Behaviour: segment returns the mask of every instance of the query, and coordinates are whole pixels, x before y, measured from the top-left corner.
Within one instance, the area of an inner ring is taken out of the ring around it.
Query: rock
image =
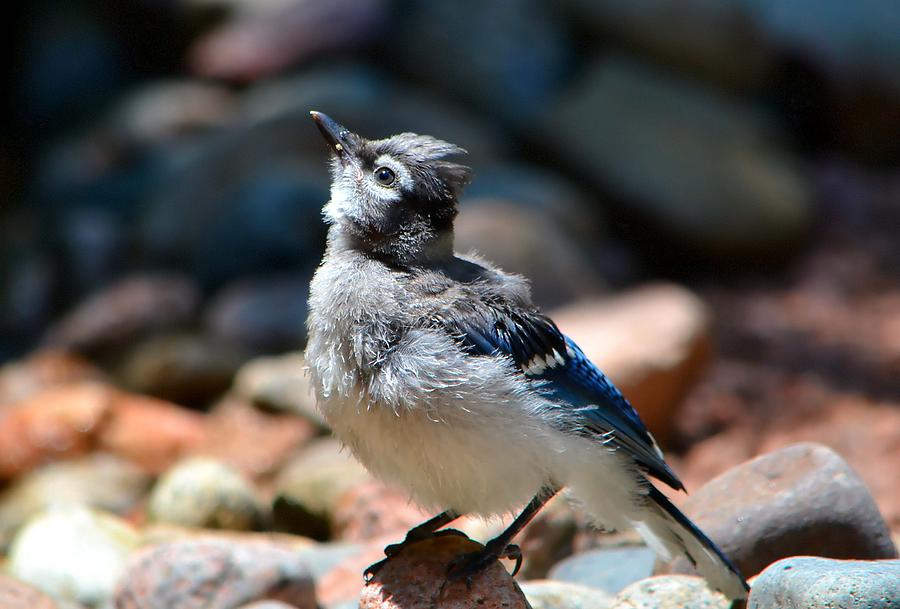
[[[429,519],[434,514],[429,514],[412,504],[408,493],[386,485],[378,481],[369,481],[350,488],[342,494],[338,501],[332,518],[333,528],[335,538],[350,542],[363,542],[382,538],[388,535],[395,535],[400,540],[409,529]]]
[[[542,129],[551,147],[575,170],[603,191],[610,192],[626,210],[661,231],[664,236],[686,249],[712,257],[769,256],[794,246],[811,225],[810,186],[798,163],[782,143],[783,136],[757,109],[739,104],[625,59],[612,57],[597,63],[573,89],[566,93],[546,115]]]
[[[317,567],[316,585],[319,602],[326,607],[338,606],[352,601],[359,604],[361,591],[364,584],[363,572],[370,565],[384,558],[383,548],[388,544],[398,540],[373,540],[365,546],[353,545],[355,549],[352,553],[342,545],[335,549],[329,547],[326,551],[330,553],[324,557],[329,568]],[[304,557],[308,560],[320,557],[321,551],[312,554],[304,553]],[[320,547],[332,546],[334,544],[320,544]]]
[[[532,609],[608,609],[612,601],[612,596],[603,591],[578,584],[547,580],[533,580],[521,583],[520,587]]]
[[[611,595],[617,594],[627,586],[652,575],[655,553],[645,546],[627,546],[618,548],[604,548],[581,553],[569,557],[554,566],[547,575],[548,579],[578,584],[601,590]]]
[[[92,448],[93,436],[108,414],[113,393],[107,385],[91,382],[80,383],[48,388],[15,403],[7,405],[0,413],[0,445],[3,449],[0,453],[0,479],[8,479],[21,474],[41,464],[57,459],[77,456],[87,452]]]
[[[679,3],[672,0],[651,0],[640,5],[604,0],[569,0],[580,23],[587,25],[605,40],[643,54],[658,63],[671,66],[723,85],[742,89],[761,87],[774,70],[777,58],[771,43],[754,23],[752,5],[748,2],[708,2],[701,0]]]
[[[248,3],[224,25],[199,39],[189,51],[189,61],[193,71],[204,78],[221,78],[247,82],[271,75],[325,52],[357,47],[377,37],[383,30],[388,17],[388,6],[384,0],[333,0],[311,3],[301,0],[270,4]]]
[[[610,609],[682,609],[688,607],[692,609],[728,609],[732,606],[730,601],[720,593],[711,591],[704,580],[698,577],[678,575],[652,577],[641,580],[627,587],[618,594],[609,606]]]
[[[142,548],[161,544],[191,540],[195,541],[200,540],[224,541],[243,544],[248,543],[258,543],[273,544],[305,555],[307,551],[322,545],[306,537],[281,533],[227,530],[223,529],[201,529],[161,523],[147,523],[141,528],[142,537],[141,542]]]
[[[666,443],[673,428],[673,419],[683,399],[706,367],[711,355],[709,315],[706,305],[690,291],[673,284],[650,284],[602,301],[591,301],[574,305],[551,312],[551,316],[562,330],[574,339],[590,359],[604,371],[635,407],[648,428],[660,442]]]
[[[139,543],[139,534],[123,521],[110,515],[80,507],[70,506],[56,509],[34,517],[16,536],[10,548],[8,570],[10,574],[37,587],[46,593],[63,601],[73,601],[94,607],[102,605],[110,596],[118,578],[123,571],[126,559]]]
[[[212,299],[206,314],[206,326],[213,335],[242,346],[250,352],[276,352],[301,348],[306,343],[306,329],[307,303],[309,287],[309,276],[291,274],[241,280],[227,286]]]
[[[541,306],[554,306],[601,292],[603,282],[592,268],[587,255],[576,246],[577,240],[554,222],[548,214],[510,201],[495,199],[468,199],[455,223],[454,231],[455,247],[460,252],[474,251],[506,271],[526,275],[531,282],[534,300]]]
[[[154,336],[137,343],[124,358],[120,370],[120,376],[124,385],[133,390],[181,404],[196,405],[206,405],[225,391],[231,384],[233,378],[245,358],[239,349],[229,342],[197,334],[178,333]]]
[[[298,551],[298,558],[306,563],[314,581],[318,582],[328,573],[341,564],[364,551],[364,547],[358,544],[352,544],[344,542],[326,542],[322,543],[314,543]],[[356,573],[362,573],[360,568]]]
[[[780,560],[766,568],[755,581],[748,602],[749,609],[830,609],[836,607],[843,609],[900,609],[900,560],[860,561],[843,561],[800,556]]]
[[[319,429],[305,419],[290,415],[265,412],[237,397],[226,397],[210,411],[207,421],[207,440],[199,452],[221,459],[246,474],[255,478],[273,473],[285,463],[294,451],[304,445],[319,433]]]
[[[0,549],[5,548],[10,541],[14,532],[32,515],[60,506],[82,506],[95,508],[121,515],[128,513],[144,495],[150,484],[149,476],[133,464],[111,455],[93,454],[82,458],[47,465],[32,471],[17,480],[0,494]]]
[[[190,279],[179,275],[138,275],[123,279],[85,300],[48,330],[44,338],[46,344],[94,354],[130,343],[139,337],[149,333],[184,325],[193,317],[199,302],[199,293]]]
[[[262,357],[249,361],[239,370],[234,383],[234,391],[240,396],[251,401],[260,408],[299,415],[325,430],[327,426],[316,406],[314,393],[304,355],[300,352],[292,352],[280,356]]]
[[[0,574],[0,607],[7,609],[57,609],[57,605],[51,598],[35,588],[19,580]]]
[[[148,517],[154,521],[190,527],[244,530],[260,528],[264,517],[263,508],[252,486],[236,471],[216,460],[196,457],[183,461],[164,474],[155,485],[149,500]]]
[[[237,609],[296,609],[294,605],[289,605],[280,601],[263,600],[243,605]]]
[[[298,609],[316,609],[314,585],[304,564],[297,560],[296,552],[277,545],[260,542],[238,542],[223,540],[196,539],[161,544],[144,550],[131,558],[114,594],[114,606],[119,609],[228,609],[259,600],[281,601]]]
[[[447,583],[446,574],[453,560],[462,554],[480,550],[483,546],[460,536],[451,535],[438,537],[412,545],[386,563],[378,573],[364,586],[359,603],[359,609],[384,609],[393,608],[414,609],[432,607],[440,600],[440,606],[448,608],[479,607],[485,609],[511,609],[528,607],[528,603],[515,581],[497,561],[472,579],[471,587],[464,581]]]
[[[104,377],[102,372],[86,360],[74,354],[60,350],[47,349],[35,352],[22,360],[8,363],[0,367],[0,408],[4,404],[24,399],[44,389],[55,386],[84,381],[102,381]]]
[[[160,473],[186,455],[194,453],[207,442],[207,430],[204,416],[159,399],[123,392],[114,392],[111,407],[99,432],[96,446],[133,461],[150,472]]]
[[[369,473],[333,439],[321,439],[311,444],[296,455],[279,473],[275,481],[275,497],[273,507],[274,523],[277,529],[322,540],[331,537],[332,519],[341,496],[350,489],[371,479]]]
[[[681,507],[685,514],[712,539],[748,578],[776,560],[789,556],[808,554],[837,558],[881,559],[897,557],[897,551],[891,540],[889,531],[864,483],[842,458],[826,446],[804,442],[761,456],[728,471],[689,496]],[[657,571],[690,572],[690,566],[680,559],[670,566],[658,565]]]
[[[546,102],[564,81],[569,71],[572,50],[559,11],[552,6],[533,0],[479,2],[467,0],[463,2],[439,1],[413,4],[404,12],[397,35],[393,36],[396,57],[413,76],[446,93],[479,106],[509,123],[524,124],[545,108]],[[479,14],[479,20],[469,19],[471,14]]]

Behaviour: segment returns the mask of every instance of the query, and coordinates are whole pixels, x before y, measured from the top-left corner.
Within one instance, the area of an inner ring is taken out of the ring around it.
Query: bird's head
[[[430,136],[406,133],[379,140],[368,140],[348,130],[323,113],[311,112],[313,120],[328,144],[333,155],[331,169],[332,176],[331,197],[324,209],[326,219],[357,247],[369,253],[390,258],[402,264],[452,253],[452,225],[457,212],[458,193],[469,182],[470,172],[468,167],[446,160],[448,156],[466,152],[457,146]]]

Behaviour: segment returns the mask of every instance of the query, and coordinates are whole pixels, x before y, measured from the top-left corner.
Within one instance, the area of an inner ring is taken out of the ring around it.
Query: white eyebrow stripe
[[[375,159],[373,166],[373,170],[381,166],[385,166],[394,171],[397,177],[398,183],[401,190],[412,191],[414,183],[410,173],[407,169],[405,165],[391,155],[383,154]]]

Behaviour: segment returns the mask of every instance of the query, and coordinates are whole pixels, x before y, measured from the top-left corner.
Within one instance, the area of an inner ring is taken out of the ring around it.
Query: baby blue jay
[[[648,480],[648,475],[676,489],[684,489],[634,409],[612,383],[556,325],[532,304],[527,280],[500,270],[478,258],[453,253],[453,228],[458,196],[470,177],[470,169],[445,158],[465,151],[433,137],[407,133],[372,142],[352,133],[322,113],[310,113],[333,153],[331,198],[322,212],[330,225],[326,254],[310,286],[307,357],[320,409],[337,436],[373,474],[408,489],[416,502],[443,512],[409,532],[404,543],[386,547],[388,558],[408,543],[426,538],[462,514],[502,515],[528,504],[507,530],[476,553],[459,557],[447,577],[468,579],[500,557],[521,558],[511,540],[555,493],[566,486],[598,526],[609,530],[634,527],[663,558],[684,554],[714,587],[733,599],[747,598],[748,585],[722,552]]]

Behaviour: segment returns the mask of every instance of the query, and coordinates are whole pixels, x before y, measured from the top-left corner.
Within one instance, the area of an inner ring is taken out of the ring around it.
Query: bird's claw
[[[447,575],[448,581],[465,580],[467,588],[471,588],[474,577],[483,571],[500,558],[515,560],[515,566],[511,575],[516,575],[520,569],[522,562],[522,552],[518,545],[510,544],[506,545],[499,550],[489,545],[479,551],[463,554],[455,558],[449,565]]]
[[[431,538],[449,535],[454,535],[466,537],[466,535],[460,531],[453,529],[443,529],[432,532],[427,532],[417,533],[414,528],[406,536],[402,542],[388,545],[384,549],[385,558],[371,565],[364,570],[363,574],[365,583],[370,582],[391,558],[399,554],[408,546]]]

